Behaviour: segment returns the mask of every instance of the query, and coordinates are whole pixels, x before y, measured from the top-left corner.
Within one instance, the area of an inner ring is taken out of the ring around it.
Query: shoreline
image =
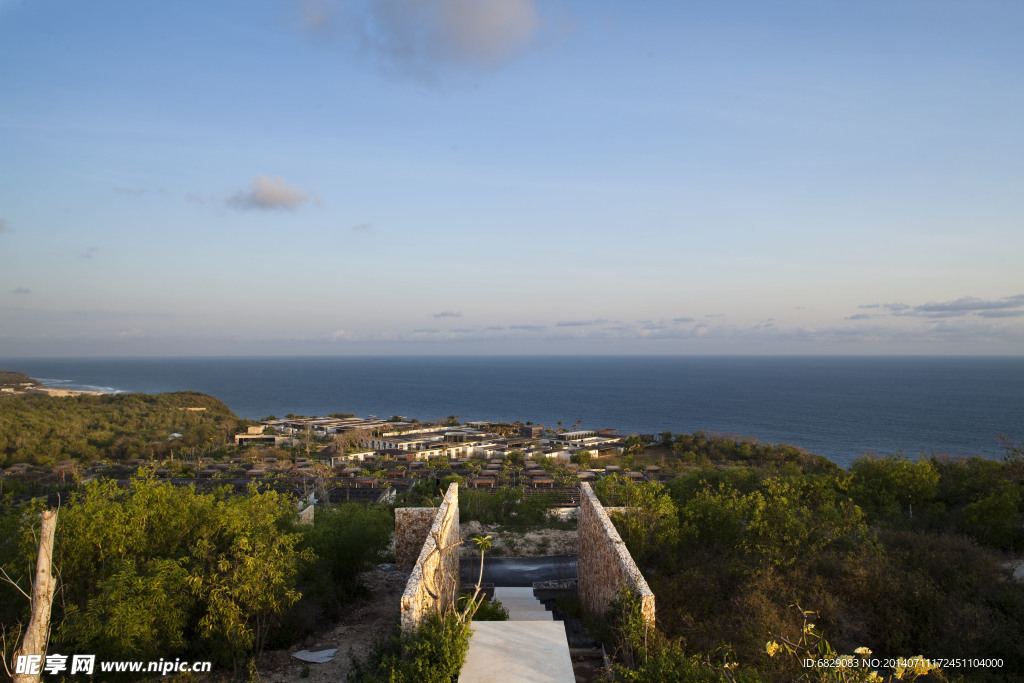
[[[44,394],[53,397],[72,397],[85,395],[88,396],[102,396],[108,394],[106,392],[87,390],[78,390],[48,387],[40,385],[15,391],[6,392],[14,395],[35,393],[38,394]]]

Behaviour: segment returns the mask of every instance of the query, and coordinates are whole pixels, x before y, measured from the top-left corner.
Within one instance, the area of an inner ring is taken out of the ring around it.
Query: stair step
[[[502,683],[508,681],[528,681],[532,683],[574,683],[575,679],[564,626],[561,622],[473,622],[469,650],[459,678],[459,683]]]
[[[509,621],[517,621],[549,622],[554,620],[553,614],[547,610],[542,602],[536,598],[531,587],[496,587],[494,591],[494,599],[499,601],[509,611]]]

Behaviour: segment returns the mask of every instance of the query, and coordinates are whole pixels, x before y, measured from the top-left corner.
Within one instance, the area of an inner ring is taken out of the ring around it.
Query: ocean
[[[539,424],[619,429],[621,433],[692,432],[698,430],[796,445],[845,466],[864,453],[920,455],[936,454],[1002,456],[1000,434],[1017,443],[1024,442],[1024,357],[741,357],[727,356],[425,357],[142,358],[138,359],[0,359],[0,368],[23,372],[51,386],[117,392],[200,391],[224,401],[239,417],[258,419],[269,415],[350,413],[388,417],[394,414],[426,421],[457,414],[464,420],[522,420]]]

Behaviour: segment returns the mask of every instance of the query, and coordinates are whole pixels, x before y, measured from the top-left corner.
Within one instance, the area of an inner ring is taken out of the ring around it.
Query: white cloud
[[[283,209],[293,211],[303,204],[313,199],[319,206],[319,199],[314,192],[307,193],[288,183],[280,176],[272,178],[262,175],[256,175],[252,181],[248,190],[237,192],[226,200],[229,206],[239,209],[272,210]]]
[[[328,335],[328,339],[333,342],[351,340],[354,336],[351,332],[343,329],[339,329],[334,331]]]

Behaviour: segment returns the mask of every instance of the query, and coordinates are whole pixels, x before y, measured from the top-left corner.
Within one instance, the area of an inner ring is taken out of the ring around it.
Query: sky
[[[1024,6],[1019,0],[755,0],[624,3],[604,0],[315,0],[125,1],[0,0],[0,357],[417,354],[1023,354],[1024,330]]]

